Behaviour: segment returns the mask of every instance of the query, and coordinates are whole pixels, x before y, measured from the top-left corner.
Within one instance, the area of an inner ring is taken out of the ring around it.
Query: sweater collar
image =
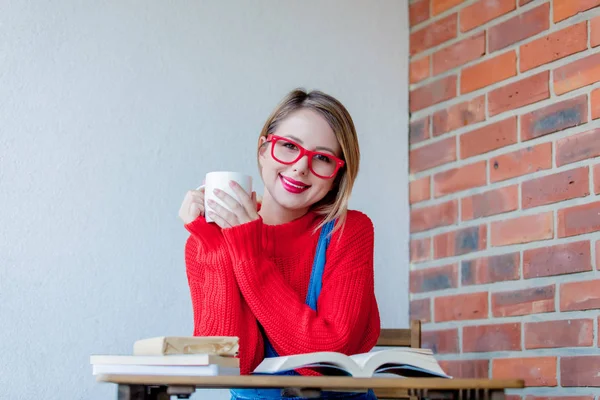
[[[263,223],[263,248],[270,254],[285,256],[295,249],[288,248],[292,243],[296,243],[302,237],[308,238],[312,236],[314,228],[318,225],[319,217],[314,211],[309,211],[304,215],[287,223],[275,225],[268,225]]]

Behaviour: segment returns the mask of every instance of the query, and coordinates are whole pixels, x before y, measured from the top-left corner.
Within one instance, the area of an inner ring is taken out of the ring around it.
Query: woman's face
[[[307,209],[325,197],[332,187],[336,178],[324,179],[317,176],[309,169],[308,156],[304,156],[292,164],[283,164],[272,158],[271,149],[272,143],[268,143],[260,151],[259,158],[262,169],[262,177],[266,190],[275,202],[285,209],[297,211]],[[307,150],[318,151],[342,158],[341,148],[333,131],[326,120],[316,112],[309,109],[300,109],[281,121],[273,134],[281,137],[287,138],[303,147]]]

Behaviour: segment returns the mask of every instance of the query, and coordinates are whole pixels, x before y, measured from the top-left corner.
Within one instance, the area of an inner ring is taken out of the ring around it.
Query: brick
[[[591,108],[592,119],[596,119],[600,118],[600,88],[597,88],[592,91],[590,96]]]
[[[475,293],[464,294],[436,297],[434,300],[434,312],[435,322],[454,321],[466,320],[483,319],[488,318],[488,292],[479,292]]]
[[[560,286],[560,311],[575,311],[595,309],[600,309],[600,279],[577,282],[571,282],[565,283]]]
[[[489,360],[483,360],[440,360],[439,362],[441,367],[447,374],[456,378],[469,379],[473,379],[477,378],[482,379],[487,379],[489,376],[488,372],[489,370]]]
[[[432,0],[432,11],[433,15],[437,15],[450,9],[458,5],[464,1],[466,0]]]
[[[461,199],[461,217],[462,221],[466,221],[512,211],[516,210],[519,206],[518,201],[518,185],[514,185],[492,190]]]
[[[597,372],[600,371],[600,355],[592,355],[588,356],[581,356],[561,357],[560,367],[561,375],[561,385],[564,387],[600,387],[600,374]]]
[[[486,160],[479,162],[442,172],[435,174],[433,179],[434,181],[434,196],[438,197],[464,190],[480,186],[484,186],[486,183]]]
[[[487,246],[487,225],[480,225],[478,226],[470,227],[437,235],[433,238],[434,250],[434,258],[437,259],[467,254],[485,249]]]
[[[431,302],[429,298],[424,299],[410,300],[409,312],[411,320],[419,320],[424,323],[431,322]]]
[[[520,7],[525,5],[533,1],[534,0],[519,0],[519,5]]]
[[[429,19],[430,15],[429,0],[419,0],[409,5],[409,22],[411,27]]]
[[[489,52],[493,52],[499,50],[549,29],[549,19],[550,5],[547,3],[525,12],[514,17],[489,29]]]
[[[460,12],[460,26],[461,32],[465,32],[475,28],[509,12],[515,10],[516,6],[516,0],[497,0],[493,1],[485,0],[480,0],[475,3],[462,9]]]
[[[456,199],[443,203],[425,207],[417,208],[412,208],[410,212],[410,232],[412,233],[425,231],[444,226],[453,225],[457,223],[458,219],[458,203]]]
[[[417,83],[429,77],[430,73],[429,74],[430,68],[430,58],[431,57],[427,56],[410,62],[409,69],[409,75],[411,84]]]
[[[600,164],[596,164],[593,168],[594,186],[594,191],[596,194],[600,194]]]
[[[410,263],[418,263],[426,261],[431,260],[431,238],[427,237],[428,238],[416,239],[410,239],[410,247],[409,251],[410,255]]]
[[[452,288],[456,288],[458,285],[458,269],[457,264],[444,265],[446,266],[427,268],[423,268],[412,270],[410,272],[410,293],[418,293],[442,290]]]
[[[594,203],[584,204],[558,210],[558,237],[566,237],[598,231],[600,231],[600,202],[596,202]]]
[[[451,329],[432,331],[422,331],[422,348],[431,349],[435,354],[454,353],[459,353],[458,342],[458,328]]]
[[[430,181],[430,177],[427,176],[410,182],[409,187],[409,203],[414,204],[426,200],[430,199],[430,189],[431,185]]]
[[[517,143],[518,139],[517,128],[517,117],[513,116],[498,122],[493,123],[472,131],[466,133],[460,136],[459,140],[460,144],[460,158],[463,159],[485,153],[513,144]]]
[[[532,76],[495,89],[488,94],[488,110],[490,117],[504,112],[522,107],[526,105],[550,98],[549,85],[549,71],[545,71]]]
[[[413,173],[423,171],[456,160],[456,141],[453,137],[426,145],[410,151],[409,160],[410,172]]]
[[[461,285],[466,286],[470,285],[485,284],[514,280],[519,279],[519,266],[520,256],[518,252],[492,256],[469,260],[463,260],[461,263]]]
[[[575,1],[571,0],[553,0],[553,20],[555,23],[561,21],[577,14],[585,11],[600,5],[600,0],[579,0]]]
[[[555,285],[548,286],[495,293],[492,294],[491,305],[492,312],[494,317],[506,317],[526,315],[540,313],[555,312]]]
[[[522,208],[525,209],[558,202],[574,198],[589,196],[589,169],[587,166],[538,178],[523,182],[522,187]]]
[[[552,143],[543,143],[538,145],[525,148],[509,153],[494,157],[490,161],[490,182],[496,182],[501,181],[547,169],[552,167]]]
[[[520,379],[524,380],[526,386],[557,386],[557,357],[546,356],[546,357],[510,358],[492,360],[492,379]]]
[[[548,35],[525,44],[520,47],[520,72],[529,70],[544,64],[552,62],[587,49],[587,23],[585,21],[578,24],[569,26],[561,30]]]
[[[410,262],[413,263],[426,261],[431,259],[431,238],[425,238],[421,239],[410,239]]]
[[[543,213],[534,215],[523,216],[511,219],[491,222],[491,242],[492,246],[500,246],[525,243],[542,240],[551,239],[554,233],[553,224],[553,211]]]
[[[434,53],[432,57],[433,69],[433,74],[436,75],[467,63],[476,59],[485,54],[485,31],[484,31],[449,46]]]
[[[409,43],[411,56],[430,48],[434,47],[456,37],[457,35],[457,13],[455,13],[446,17],[434,22],[411,34]]]
[[[467,326],[463,328],[463,339],[462,343],[463,353],[476,352],[512,351],[521,350],[521,323],[509,323],[507,324],[481,325],[479,326]]]
[[[600,53],[596,53],[558,68],[553,71],[554,92],[558,95],[560,95],[596,82],[600,80]]]
[[[530,349],[589,346],[593,346],[593,334],[594,328],[592,319],[570,319],[566,320],[549,321],[528,323],[525,324],[525,348]]]
[[[590,43],[592,47],[596,47],[596,46],[600,45],[600,16],[591,19],[590,22],[590,31],[591,29],[590,38]]]
[[[465,68],[461,72],[461,80],[460,93],[463,94],[488,86],[494,83],[499,82],[514,76],[517,74],[516,67],[516,52],[512,50],[495,57]]]
[[[569,243],[540,248],[525,250],[523,254],[523,275],[525,279],[574,273],[588,271],[592,271],[590,243],[589,240]]]
[[[521,116],[521,140],[526,141],[552,133],[580,125],[588,121],[587,95],[583,95],[575,98],[555,103]]]
[[[438,136],[447,132],[485,120],[485,96],[483,95],[470,100],[449,107],[443,110],[437,111],[433,114],[433,121],[432,125],[433,129],[433,135]]]
[[[579,134],[571,135],[557,141],[556,148],[556,162],[558,166],[560,166],[579,161],[600,156],[600,128],[596,128]]]
[[[409,129],[409,144],[413,144],[421,142],[430,138],[430,117],[429,116],[410,122]]]
[[[457,77],[453,75],[438,80],[413,90],[409,93],[410,111],[412,112],[423,109],[450,99],[456,97],[457,85]]]

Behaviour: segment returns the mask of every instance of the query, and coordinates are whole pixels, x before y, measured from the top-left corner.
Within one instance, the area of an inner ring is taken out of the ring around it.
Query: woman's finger
[[[218,198],[222,200],[225,205],[230,209],[232,213],[236,215],[239,222],[243,223],[248,221],[249,217],[247,211],[244,206],[240,204],[240,203],[227,193],[219,189],[215,189],[215,194]]]
[[[237,216],[226,208],[222,206],[215,201],[211,199],[212,200],[208,200],[208,205],[213,212],[230,226],[234,226],[239,224],[239,220]]]
[[[223,229],[228,228],[232,227],[231,226],[227,221],[213,211],[208,211],[208,215],[219,227]]]
[[[231,180],[230,185],[236,194],[238,198],[240,203],[244,208],[248,216],[251,217],[250,219],[255,216],[256,212],[256,208],[254,205],[253,199],[251,197],[237,182]]]

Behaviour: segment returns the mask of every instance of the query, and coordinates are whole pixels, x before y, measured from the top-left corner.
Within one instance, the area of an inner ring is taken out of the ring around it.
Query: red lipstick
[[[307,185],[302,182],[286,177],[280,174],[279,176],[283,187],[286,190],[291,193],[298,194],[303,192],[308,189],[311,185]]]

